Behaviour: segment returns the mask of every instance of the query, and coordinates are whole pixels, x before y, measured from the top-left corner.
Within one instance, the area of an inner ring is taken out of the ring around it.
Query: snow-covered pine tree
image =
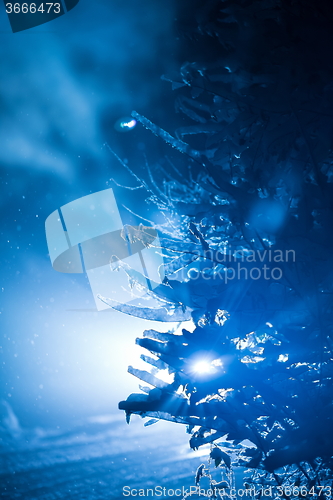
[[[148,201],[154,203],[165,216],[166,223],[158,225],[165,262],[166,277],[162,286],[148,292],[160,300],[161,308],[142,311],[141,316],[151,319],[192,320],[195,327],[167,333],[148,330],[136,342],[154,355],[142,357],[153,367],[150,372],[130,368],[131,373],[152,386],[120,403],[128,418],[133,414],[186,424],[191,435],[190,444],[194,449],[206,443],[213,443],[212,454],[217,466],[227,465],[232,450],[235,464],[245,466],[252,471],[248,480],[265,484],[292,485],[319,494],[318,486],[330,487],[333,467],[332,400],[332,284],[333,280],[332,193],[333,61],[331,57],[333,14],[329,2],[300,0],[213,0],[209,2],[197,2],[185,31],[198,58],[184,63],[178,75],[166,76],[176,94],[176,111],[184,115],[187,124],[170,134],[138,113],[133,114],[145,127],[178,151],[172,161],[167,156],[141,176],[149,193]],[[168,370],[173,379],[169,384],[159,378],[159,370]],[[264,277],[263,266],[269,268]]]

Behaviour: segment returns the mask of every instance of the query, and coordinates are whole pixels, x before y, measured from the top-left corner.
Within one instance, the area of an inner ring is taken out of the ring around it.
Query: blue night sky
[[[68,310],[94,307],[89,283],[84,275],[69,275],[57,273],[52,269],[48,254],[44,226],[47,216],[62,205],[83,196],[112,186],[111,178],[122,179],[123,171],[103,143],[108,142],[120,156],[135,164],[139,153],[147,146],[151,149],[158,147],[156,142],[150,137],[151,145],[141,135],[144,131],[136,129],[125,134],[116,131],[114,125],[120,117],[127,116],[135,109],[156,119],[162,119],[166,99],[172,99],[168,83],[160,79],[160,75],[169,71],[177,64],[177,47],[173,29],[174,8],[172,2],[96,1],[81,0],[78,6],[63,17],[33,29],[12,34],[4,8],[0,8],[1,110],[0,138],[1,198],[1,364],[1,395],[11,406],[23,425],[44,425],[84,415],[118,412],[116,403],[137,387],[137,381],[127,373],[127,366],[135,354],[134,340],[148,323],[114,312],[101,314]],[[117,200],[121,210],[123,203],[132,208],[138,203],[133,195]]]

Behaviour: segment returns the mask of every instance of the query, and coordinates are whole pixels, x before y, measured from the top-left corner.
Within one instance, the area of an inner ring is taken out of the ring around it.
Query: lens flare
[[[118,119],[115,124],[114,127],[118,132],[127,132],[131,130],[136,127],[137,122],[136,120],[130,117],[123,117],[119,119]]]
[[[210,362],[203,360],[196,362],[193,368],[193,371],[199,374],[208,374],[214,372],[214,369]]]

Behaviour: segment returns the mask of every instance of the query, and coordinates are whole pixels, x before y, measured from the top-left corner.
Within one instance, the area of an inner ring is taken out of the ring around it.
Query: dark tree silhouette
[[[120,403],[128,418],[133,413],[156,420],[163,419],[186,424],[191,435],[190,444],[193,449],[212,442],[211,456],[217,466],[243,465],[252,471],[247,482],[295,486],[319,496],[321,486],[329,487],[333,464],[332,403],[332,273],[333,240],[332,235],[332,192],[333,58],[333,10],[328,2],[269,0],[213,1],[195,3],[185,29],[189,46],[197,56],[182,65],[179,74],[166,76],[175,92],[176,112],[185,115],[184,125],[171,135],[138,113],[132,113],[144,126],[175,149],[172,159],[167,155],[141,175],[150,202],[154,202],[165,217],[165,224],[155,225],[160,233],[166,273],[164,283],[149,293],[160,301],[161,308],[136,311],[108,302],[112,307],[150,319],[183,321],[191,318],[194,324],[193,331],[185,329],[163,333],[148,329],[137,343],[152,353],[153,357],[142,357],[153,367],[151,372],[129,368],[132,373],[152,386]],[[130,236],[151,244],[143,228],[129,231]],[[169,384],[159,378],[160,370],[167,370],[173,377]],[[127,269],[131,280],[137,277]]]

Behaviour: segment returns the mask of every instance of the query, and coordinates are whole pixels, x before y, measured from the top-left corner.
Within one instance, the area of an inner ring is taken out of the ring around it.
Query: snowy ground
[[[4,439],[1,448],[0,478],[1,498],[11,499],[38,500],[68,499],[86,500],[123,498],[123,486],[134,488],[152,488],[159,486],[173,489],[193,486],[195,469],[207,458],[201,455],[208,451],[192,452],[188,444],[188,437],[183,426],[163,422],[144,428],[142,419],[135,417],[129,426],[125,423],[123,414],[113,416],[100,416],[78,424],[68,429],[21,431],[14,437]],[[163,495],[158,498],[171,498]]]

